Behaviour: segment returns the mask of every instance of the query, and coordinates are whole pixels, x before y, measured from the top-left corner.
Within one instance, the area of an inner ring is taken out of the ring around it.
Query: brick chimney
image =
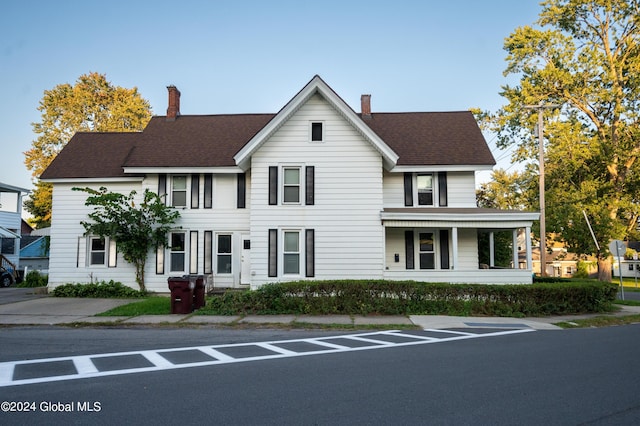
[[[371,113],[371,95],[369,94],[363,94],[361,97],[361,108],[362,118],[365,119],[370,119],[372,118]]]
[[[167,121],[174,121],[180,114],[180,92],[175,85],[167,86],[168,92],[168,106],[166,116]]]

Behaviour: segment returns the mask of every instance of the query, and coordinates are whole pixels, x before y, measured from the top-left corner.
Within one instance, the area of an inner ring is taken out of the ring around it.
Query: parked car
[[[0,287],[8,287],[14,283],[14,278],[12,274],[5,268],[1,266],[0,267]]]

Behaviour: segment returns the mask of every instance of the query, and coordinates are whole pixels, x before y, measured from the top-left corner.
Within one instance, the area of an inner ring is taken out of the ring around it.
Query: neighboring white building
[[[305,279],[379,279],[479,283],[532,283],[530,238],[525,239],[527,258],[524,269],[483,269],[478,262],[478,230],[511,230],[513,237],[513,265],[518,265],[517,231],[522,228],[528,237],[537,213],[476,208],[475,195],[475,171],[492,169],[495,162],[471,112],[407,113],[371,113],[370,95],[362,95],[362,113],[356,113],[317,75],[276,114],[255,114],[180,116],[180,92],[170,85],[168,115],[154,117],[142,133],[77,133],[40,178],[53,184],[53,201],[49,285],[113,279],[135,287],[134,268],[123,260],[114,242],[84,235],[80,222],[87,219],[86,194],[70,189],[87,186],[123,192],[152,190],[166,196],[167,203],[180,209],[181,217],[169,237],[169,248],[150,254],[145,277],[149,291],[168,291],[167,277],[185,274],[211,274],[216,287],[259,287],[265,283]]]
[[[0,261],[3,267],[11,271],[18,271],[19,267],[19,257],[22,219],[21,218],[23,196],[29,193],[28,189],[18,187],[2,183],[0,183]]]

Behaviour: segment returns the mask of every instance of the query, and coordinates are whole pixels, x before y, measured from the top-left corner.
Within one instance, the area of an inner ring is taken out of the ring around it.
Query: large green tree
[[[558,104],[556,109],[544,109],[546,145],[546,204],[548,229],[560,236],[570,249],[582,254],[595,254],[598,259],[600,279],[610,279],[610,267],[607,246],[611,239],[624,239],[634,233],[638,223],[638,190],[640,186],[640,132],[639,125],[640,103],[640,0],[547,0],[541,4],[542,8],[536,27],[527,26],[516,29],[505,41],[508,65],[505,74],[518,78],[518,84],[504,86],[501,94],[509,103],[494,115],[493,130],[498,133],[498,146],[517,145],[515,160],[535,160],[538,150],[534,129],[538,112],[526,106]],[[585,219],[585,213],[593,227],[598,246],[593,241]]]
[[[35,189],[25,203],[25,207],[33,216],[32,222],[38,227],[49,227],[51,212],[51,185],[37,179],[76,132],[140,131],[145,127],[152,115],[150,104],[140,95],[135,87],[131,89],[115,86],[109,82],[103,74],[93,72],[80,76],[74,85],[66,83],[58,85],[50,90],[46,90],[38,108],[41,113],[41,122],[32,123],[33,131],[37,136],[29,150],[25,152],[25,166],[31,171],[35,181]]]
[[[537,177],[527,170],[510,172],[503,169],[497,169],[492,172],[490,181],[481,184],[476,191],[476,199],[478,207],[508,210],[527,210],[537,202]],[[494,232],[494,261],[496,266],[510,267],[513,257],[512,246],[513,240],[511,231]],[[478,231],[479,263],[490,264],[490,252],[489,231]]]
[[[150,250],[167,245],[167,235],[172,226],[180,216],[179,212],[171,207],[167,206],[159,195],[147,189],[140,200],[136,203],[136,191],[132,191],[127,195],[109,191],[104,186],[97,190],[88,187],[84,188],[73,188],[73,190],[85,192],[89,194],[84,205],[90,206],[94,209],[88,216],[90,220],[81,222],[87,234],[113,239],[116,243],[117,251],[123,255],[124,259],[135,267],[135,278],[141,291],[146,291],[144,271],[147,258]]]
[[[510,172],[503,169],[497,169],[492,172],[490,181],[482,183],[476,191],[476,198],[478,207],[511,210],[527,210],[537,203],[537,177],[527,170]]]

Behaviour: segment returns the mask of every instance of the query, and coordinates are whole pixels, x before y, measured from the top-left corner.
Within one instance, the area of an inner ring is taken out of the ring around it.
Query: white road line
[[[326,347],[339,350],[345,350],[349,348],[346,346],[330,343],[320,339],[308,339],[306,340],[302,340],[302,342],[304,342],[312,344]]]
[[[424,329],[424,331],[432,332],[445,333],[460,335],[467,336],[472,336],[477,334],[475,333],[464,332],[458,331],[450,330],[430,329]]]
[[[210,347],[201,347],[197,349],[205,354],[215,358],[220,361],[230,361],[234,360],[234,358],[216,350]]]
[[[165,358],[159,353],[155,351],[143,351],[139,353],[144,356],[148,360],[157,367],[162,368],[170,368],[175,365]]]
[[[268,343],[255,343],[254,345],[268,350],[274,352],[285,355],[296,355],[299,353],[297,352],[291,351]]]
[[[85,374],[95,373],[99,372],[89,356],[79,356],[72,359],[72,360],[76,369],[79,374]]]
[[[347,339],[353,340],[371,343],[377,345],[385,346],[388,345],[396,345],[393,343],[388,341],[378,340],[356,336],[351,336]]]
[[[339,353],[438,343],[469,339],[489,337],[531,332],[535,329],[512,329],[498,332],[476,334],[472,333],[453,333],[453,337],[431,338],[409,334],[404,334],[398,330],[347,335],[340,335],[317,338],[312,338],[275,341],[165,349],[112,353],[17,361],[4,362],[0,363],[0,387],[61,381],[75,379],[99,377],[174,369],[219,365],[224,364],[324,354]],[[40,377],[13,380],[15,367],[33,364],[43,364],[49,362],[69,361],[73,362],[78,373],[55,376]],[[98,358],[115,358],[129,355],[142,355],[151,362],[154,366],[133,368],[111,369],[99,372],[91,360]],[[197,350],[216,359],[189,363],[175,364],[165,358],[161,354],[187,351]],[[219,349],[251,346],[264,348],[274,352],[267,355],[234,358],[217,350]],[[323,348],[316,351],[297,352],[279,347],[278,344],[302,342],[315,344]],[[331,343],[323,340],[342,339],[347,338],[372,343],[370,346],[348,347]],[[369,338],[376,335],[391,335],[414,339],[410,341],[397,343]]]
[[[2,363],[0,366],[0,387],[11,383],[14,374],[15,364],[9,363]]]

